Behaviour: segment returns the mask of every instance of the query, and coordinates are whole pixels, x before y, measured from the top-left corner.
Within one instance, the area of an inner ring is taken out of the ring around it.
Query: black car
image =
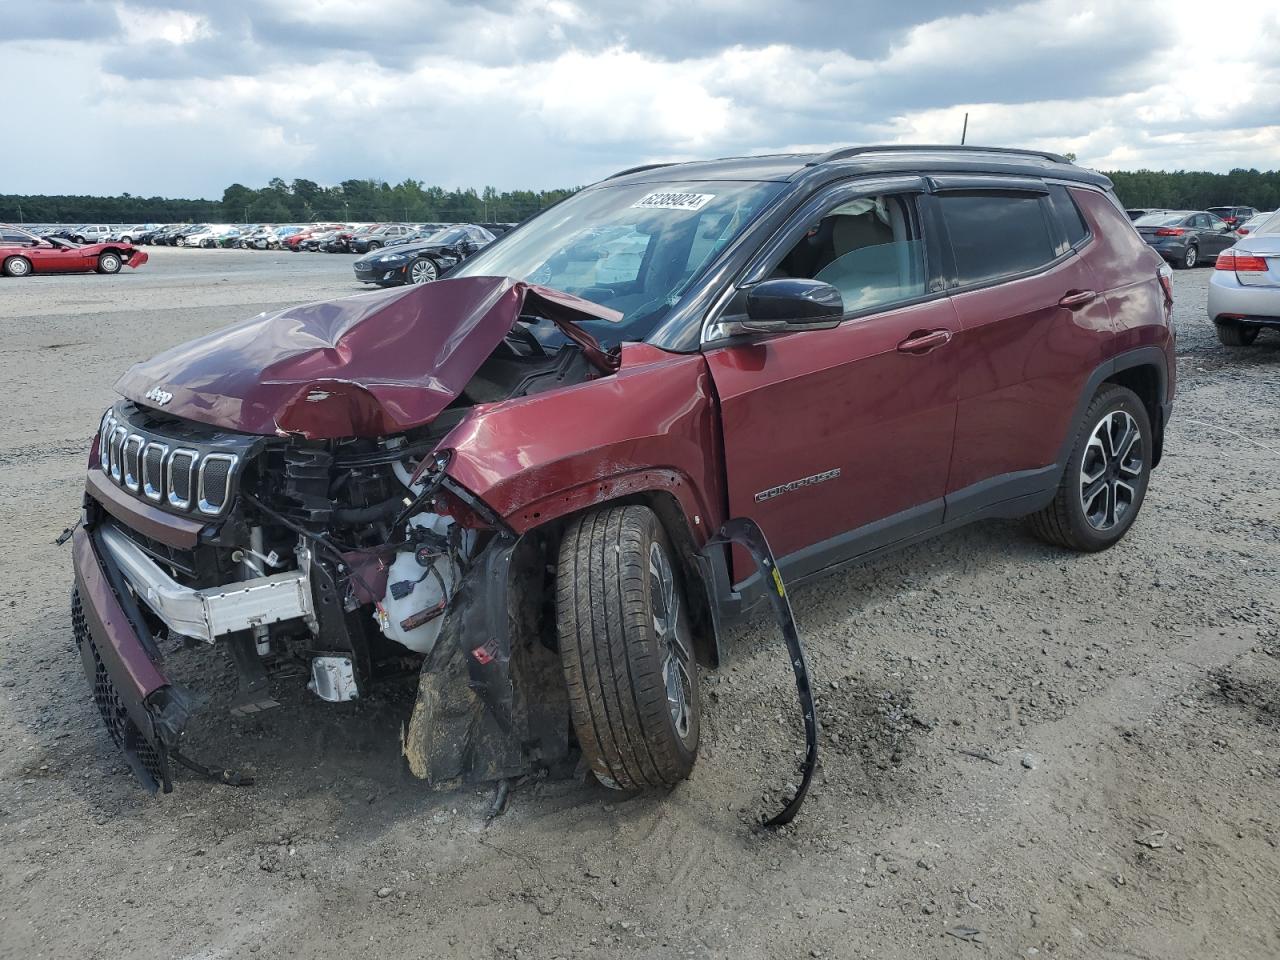
[[[1133,224],[1145,241],[1157,252],[1176,267],[1191,268],[1202,262],[1212,263],[1220,252],[1233,245],[1236,239],[1233,227],[1215,215],[1204,211],[1167,211],[1140,216]]]
[[[446,228],[420,241],[405,244],[384,250],[373,250],[354,262],[356,280],[386,286],[410,283],[423,283],[435,280],[458,263],[470,256],[495,239],[490,232],[476,225],[466,224]]]
[[[1207,212],[1217,216],[1234,228],[1238,226],[1259,212],[1255,208],[1248,206],[1218,206],[1207,208]]]

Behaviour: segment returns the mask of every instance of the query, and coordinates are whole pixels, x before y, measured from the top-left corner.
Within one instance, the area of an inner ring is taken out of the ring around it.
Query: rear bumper
[[[1268,325],[1280,324],[1280,286],[1245,286],[1238,281],[1233,271],[1215,271],[1210,280],[1207,301],[1207,312],[1209,320],[1216,321],[1225,315],[1230,315],[1232,319],[1244,318],[1248,321]]]
[[[132,268],[136,268],[141,266],[148,262],[150,256],[144,251],[135,249],[128,260],[127,265]]]
[[[164,675],[148,647],[154,648],[154,640],[141,632],[146,629],[136,610],[126,611],[127,595],[114,584],[119,582],[118,572],[96,543],[96,533],[79,528],[72,539],[75,586],[72,597],[72,619],[75,639],[95,702],[112,741],[124,751],[128,763],[145,787],[152,791],[172,789],[168,757],[189,717],[189,698]]]

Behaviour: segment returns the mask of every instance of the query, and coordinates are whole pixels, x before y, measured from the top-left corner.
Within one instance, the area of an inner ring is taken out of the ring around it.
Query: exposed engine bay
[[[123,399],[104,416],[99,436],[99,469],[122,492],[210,522],[190,549],[176,549],[104,514],[95,535],[117,566],[152,637],[188,644],[224,643],[240,678],[232,712],[246,715],[275,707],[268,685],[272,671],[304,665],[310,691],[330,703],[358,699],[381,681],[422,674],[424,684],[439,686],[420,704],[406,735],[405,750],[414,772],[442,785],[470,776],[488,780],[528,768],[531,750],[547,763],[566,758],[569,740],[566,724],[529,735],[527,710],[513,702],[509,630],[492,605],[508,606],[508,574],[469,584],[469,575],[490,554],[505,567],[512,563],[516,540],[486,508],[449,481],[449,451],[436,451],[441,441],[474,405],[530,395],[603,375],[575,342],[548,351],[526,328],[546,320],[529,315],[495,348],[452,403],[427,426],[386,437],[327,440],[256,436],[219,430]],[[462,658],[440,640],[476,636],[476,623],[450,631],[449,620],[486,619],[481,653]],[[176,696],[167,727],[177,741],[194,697]],[[549,720],[557,708],[554,682],[539,708]],[[553,646],[540,659],[534,670],[557,670]],[[476,692],[498,709],[483,723]],[[459,676],[464,659],[478,668],[478,676]],[[436,660],[446,680],[426,680]],[[454,609],[460,596],[479,610]],[[463,740],[481,747],[459,749]],[[530,540],[523,552],[540,549]]]

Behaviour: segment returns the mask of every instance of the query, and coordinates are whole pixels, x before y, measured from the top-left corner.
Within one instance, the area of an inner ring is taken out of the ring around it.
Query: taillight
[[[1186,232],[1184,228],[1178,227],[1171,228],[1167,227],[1162,227],[1155,231],[1155,236],[1181,236]]]
[[[1242,227],[1236,230],[1237,235],[1243,236],[1247,235],[1250,231],[1246,228]]]
[[[1267,273],[1267,266],[1266,261],[1263,257],[1228,250],[1218,255],[1215,265],[1215,269],[1239,272],[1254,273]]]
[[[1158,278],[1164,293],[1165,303],[1166,310],[1170,310],[1174,301],[1172,275],[1172,270],[1168,264],[1163,264],[1158,271]]]

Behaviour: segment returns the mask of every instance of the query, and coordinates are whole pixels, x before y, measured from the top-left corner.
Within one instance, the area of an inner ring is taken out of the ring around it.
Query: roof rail
[[[669,161],[639,165],[628,168],[613,174],[603,179],[610,180],[632,174],[673,165],[674,162]]]
[[[919,144],[885,144],[865,146],[840,148],[818,156],[807,162],[805,166],[815,166],[837,160],[850,158],[866,154],[913,151],[943,152],[986,153],[1003,154],[1039,158],[1058,163],[1071,163],[1066,157],[1051,152],[1020,148],[975,146],[948,144],[923,145]]]

